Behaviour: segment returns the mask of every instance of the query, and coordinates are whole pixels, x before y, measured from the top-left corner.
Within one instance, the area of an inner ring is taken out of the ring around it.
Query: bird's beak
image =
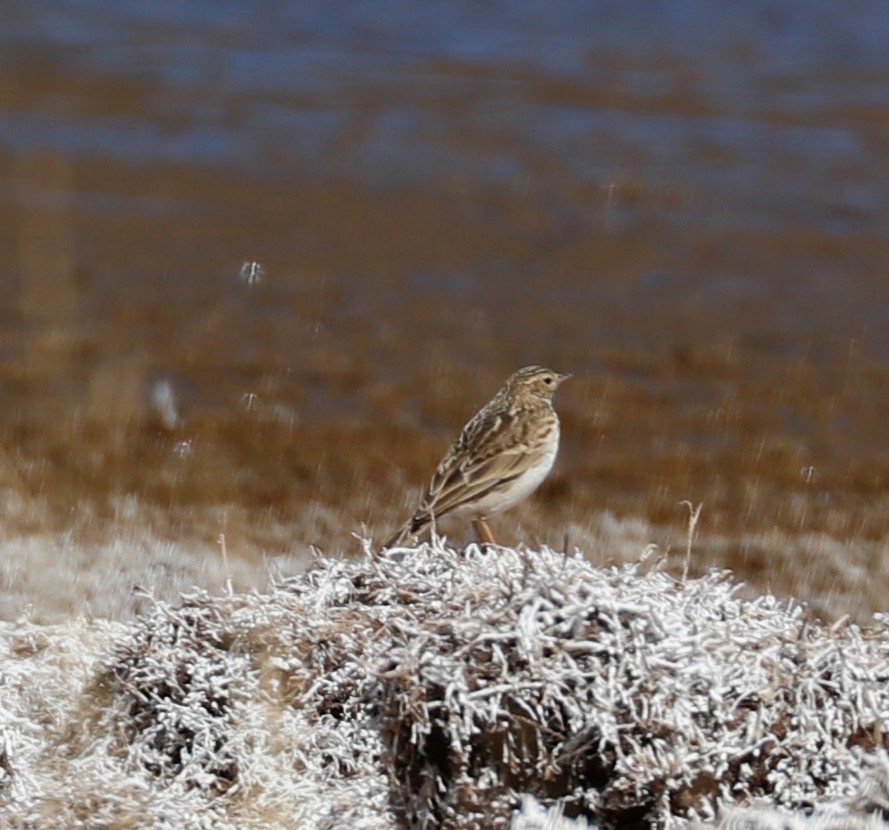
[[[571,373],[558,373],[557,378],[559,384],[573,376]]]

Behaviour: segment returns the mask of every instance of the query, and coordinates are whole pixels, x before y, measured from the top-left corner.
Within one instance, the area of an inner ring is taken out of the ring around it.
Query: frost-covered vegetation
[[[885,753],[889,710],[889,629],[881,616],[867,629],[841,621],[828,626],[809,619],[800,606],[767,596],[745,600],[725,573],[679,581],[652,563],[599,569],[581,555],[551,551],[454,549],[439,542],[346,560],[320,557],[306,574],[280,581],[265,592],[186,595],[178,603],[157,602],[131,622],[82,621],[61,625],[5,624],[0,631],[0,826],[14,828],[434,828],[679,827],[722,822],[725,827],[883,827],[889,812],[889,762]]]

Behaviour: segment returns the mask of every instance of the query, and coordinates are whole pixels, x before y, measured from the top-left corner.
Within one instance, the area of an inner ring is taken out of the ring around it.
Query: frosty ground
[[[86,619],[52,625],[5,623],[0,631],[0,825],[15,828],[430,828],[645,827],[885,827],[888,814],[889,629],[881,614],[862,627],[844,620],[820,624],[798,604],[766,595],[745,599],[727,573],[682,580],[666,573],[655,556],[631,565],[598,569],[579,551],[454,548],[438,540],[424,545],[346,559],[319,557],[305,574],[278,580],[265,591],[186,594],[175,602],[147,601],[145,612],[129,621]]]

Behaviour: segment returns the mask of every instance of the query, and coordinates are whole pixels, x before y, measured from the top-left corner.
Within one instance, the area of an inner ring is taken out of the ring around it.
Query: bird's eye
[[[548,376],[544,378],[544,383],[547,385],[551,385],[553,384],[553,380],[552,376]]]

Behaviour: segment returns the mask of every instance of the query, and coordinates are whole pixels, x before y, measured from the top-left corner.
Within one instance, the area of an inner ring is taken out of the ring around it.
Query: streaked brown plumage
[[[540,485],[553,465],[559,444],[559,421],[552,404],[553,392],[569,376],[536,365],[519,370],[509,378],[493,399],[468,422],[437,468],[415,514],[384,544],[385,548],[404,543],[431,524],[448,515],[469,515],[481,542],[495,543],[486,521],[489,515],[509,508],[525,498]]]

